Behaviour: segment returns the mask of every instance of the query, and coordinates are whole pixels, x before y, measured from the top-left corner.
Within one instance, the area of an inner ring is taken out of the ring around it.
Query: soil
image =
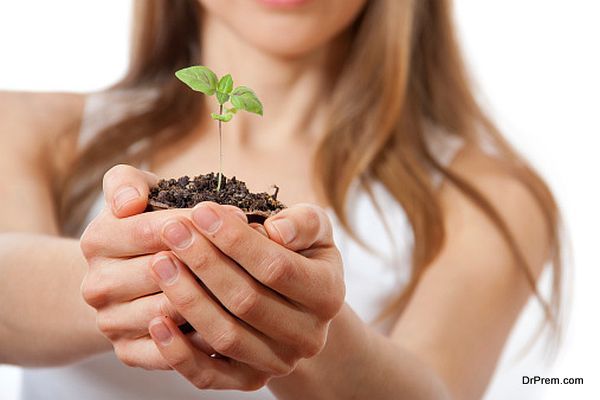
[[[249,223],[255,222],[263,223],[265,219],[286,208],[284,204],[277,200],[278,189],[276,186],[273,195],[264,192],[260,193],[252,193],[247,188],[245,182],[238,180],[234,177],[229,179],[222,175],[221,189],[217,193],[218,175],[214,173],[210,173],[192,178],[185,176],[175,179],[161,179],[150,191],[147,211],[151,211],[175,208],[191,208],[202,201],[211,201],[219,204],[236,206],[246,213]]]

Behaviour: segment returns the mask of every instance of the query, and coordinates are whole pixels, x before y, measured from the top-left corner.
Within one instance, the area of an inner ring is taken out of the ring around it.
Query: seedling
[[[224,205],[231,205],[237,207],[245,213],[249,223],[262,223],[268,218],[287,207],[277,199],[278,189],[276,185],[273,196],[265,192],[254,193],[249,190],[244,182],[233,177],[229,180],[223,175],[222,124],[231,121],[235,114],[242,110],[263,116],[263,106],[255,94],[250,88],[241,86],[234,89],[232,76],[228,74],[218,79],[216,74],[204,66],[193,66],[179,70],[174,75],[193,90],[209,96],[215,96],[219,106],[218,113],[211,113],[211,117],[218,122],[219,142],[219,170],[218,175],[212,172],[194,177],[184,176],[178,178],[164,179],[159,180],[156,185],[150,188],[146,211],[155,211],[179,208],[191,208],[201,202],[208,201]]]
[[[208,96],[215,96],[219,105],[219,113],[211,113],[211,118],[218,122],[219,142],[219,167],[217,189],[217,193],[221,188],[223,165],[222,136],[222,124],[231,121],[234,116],[238,111],[242,110],[263,116],[263,107],[260,101],[252,89],[244,86],[233,88],[233,80],[231,75],[227,74],[218,79],[216,74],[206,66],[192,66],[179,70],[175,73],[176,77],[188,86],[193,90],[204,94]]]

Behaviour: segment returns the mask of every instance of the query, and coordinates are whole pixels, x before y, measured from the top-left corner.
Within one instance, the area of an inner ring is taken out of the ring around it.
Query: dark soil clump
[[[150,189],[148,207],[147,211],[175,208],[191,208],[202,201],[211,201],[223,205],[233,205],[243,210],[247,215],[250,222],[261,222],[285,208],[284,204],[277,200],[277,186],[273,195],[266,193],[252,193],[247,188],[245,182],[238,180],[234,177],[229,179],[222,175],[221,189],[217,193],[218,176],[214,172],[192,178],[185,176],[175,179],[161,179],[157,185]]]

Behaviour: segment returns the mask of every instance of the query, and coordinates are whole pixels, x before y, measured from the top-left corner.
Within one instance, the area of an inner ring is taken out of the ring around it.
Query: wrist
[[[311,398],[315,399],[344,398],[352,398],[363,380],[370,363],[371,351],[374,347],[374,334],[370,329],[352,310],[348,305],[344,304],[337,316],[331,322],[328,333],[327,342],[322,352],[313,358],[302,360],[294,371],[288,376],[273,379],[269,384],[270,389],[281,399]]]

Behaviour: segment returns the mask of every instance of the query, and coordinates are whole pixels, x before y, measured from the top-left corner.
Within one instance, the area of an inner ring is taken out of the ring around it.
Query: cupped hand
[[[158,179],[153,175],[128,166],[116,166],[104,178],[105,208],[86,230],[81,240],[81,247],[90,267],[82,285],[82,293],[87,302],[98,310],[98,327],[113,344],[117,356],[127,365],[153,369],[175,369],[199,388],[252,390],[263,386],[270,377],[285,375],[292,371],[300,359],[316,355],[325,344],[329,322],[342,306],[344,294],[341,260],[333,242],[328,217],[318,206],[304,205],[292,207],[267,220],[264,225],[248,224],[245,215],[235,207],[204,203],[192,210],[171,210],[142,214],[146,207],[148,190]],[[187,321],[195,328],[195,333],[183,335],[178,326]],[[218,219],[208,221],[210,215]]]
[[[189,322],[219,357],[213,359],[195,346],[177,327],[178,320],[169,315],[154,318],[150,324],[150,334],[167,363],[199,388],[252,390],[264,385],[269,378],[290,374],[301,359],[316,356],[326,344],[329,323],[341,308],[345,292],[341,259],[333,240],[329,220],[324,210],[312,205],[298,205],[285,210],[265,221],[263,234],[248,225],[244,214],[213,203],[201,203],[193,209],[191,216],[179,215],[166,220],[160,232],[162,240],[171,250],[159,252],[152,259],[152,276],[176,311]]]
[[[81,238],[80,245],[89,267],[82,283],[82,294],[87,303],[97,310],[97,327],[112,343],[116,354],[125,364],[157,369],[170,369],[163,357],[156,355],[155,346],[149,335],[148,328],[149,323],[154,317],[168,315],[177,325],[186,322],[174,308],[151,276],[149,266],[154,253],[167,249],[159,235],[160,230],[165,221],[176,215],[189,215],[189,210],[171,210],[161,213],[140,214],[146,207],[149,186],[155,184],[157,179],[154,175],[128,166],[121,165],[113,168],[105,175],[103,183],[105,198],[105,206],[101,213],[90,223]],[[197,335],[190,337],[198,347],[210,351]]]

